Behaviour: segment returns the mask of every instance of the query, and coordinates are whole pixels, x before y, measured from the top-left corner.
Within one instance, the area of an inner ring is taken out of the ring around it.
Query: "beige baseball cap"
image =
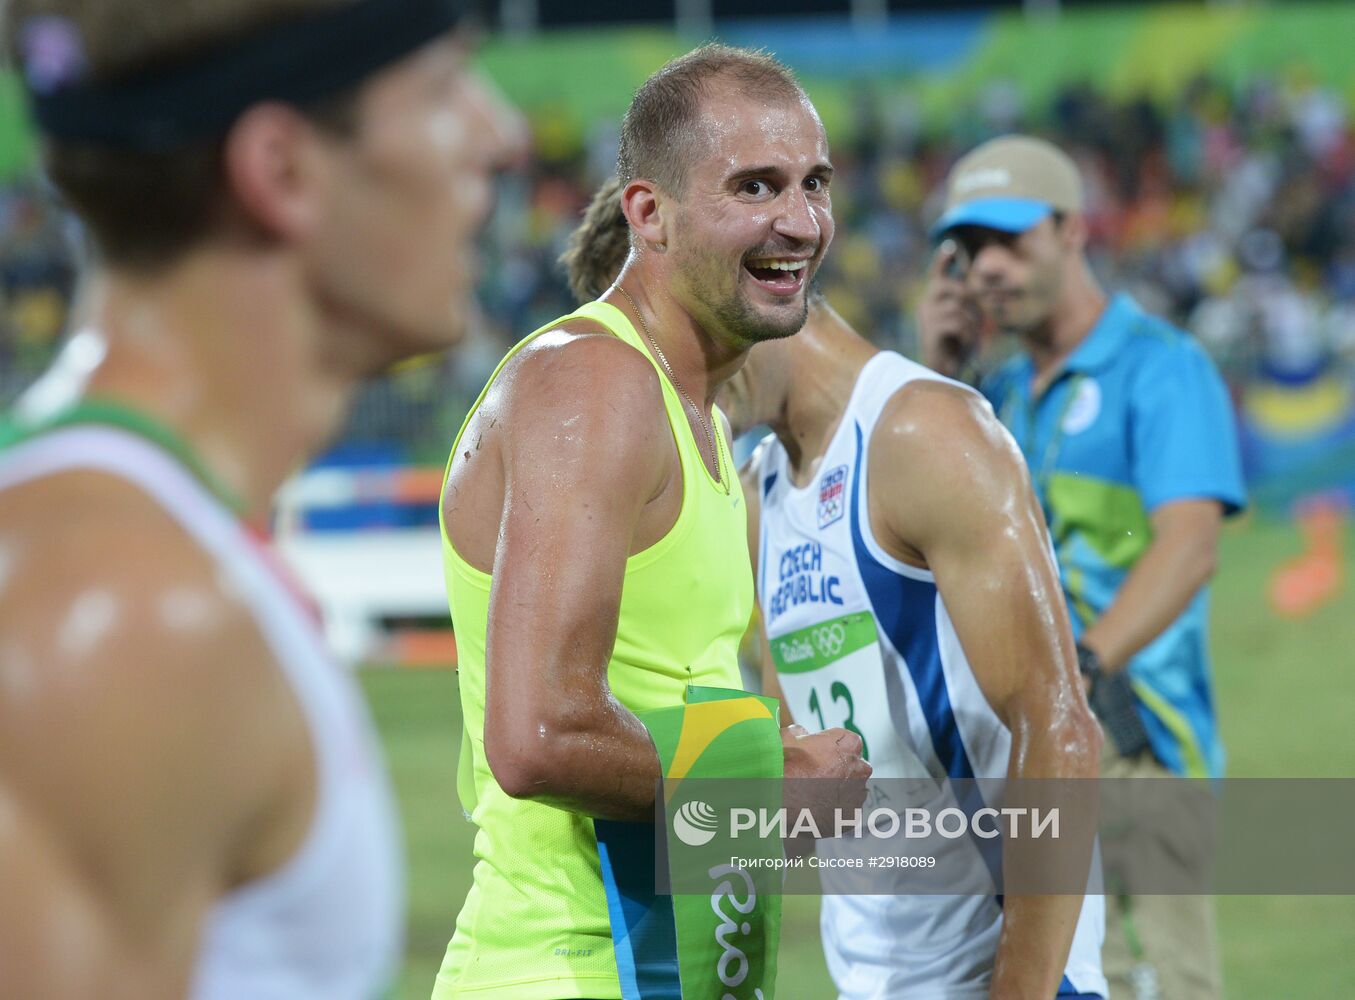
[[[1054,212],[1070,213],[1083,211],[1084,202],[1081,178],[1072,159],[1052,143],[1029,136],[1007,135],[984,142],[959,160],[948,174],[945,205],[941,216],[930,232],[935,239],[957,226],[972,225],[1009,232],[1024,232]]]

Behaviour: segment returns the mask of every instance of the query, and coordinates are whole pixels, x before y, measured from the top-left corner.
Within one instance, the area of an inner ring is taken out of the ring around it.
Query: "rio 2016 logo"
[[[753,923],[750,919],[757,905],[757,894],[751,876],[741,867],[722,863],[708,870],[709,877],[717,883],[710,897],[711,909],[719,921],[714,930],[714,939],[719,951],[715,972],[724,990],[719,1000],[742,1000],[734,991],[752,987],[752,994],[746,994],[746,1000],[764,1000],[763,990],[754,983],[745,984],[753,967],[738,938],[749,938],[753,933]],[[672,819],[674,833],[681,842],[692,847],[703,847],[714,839],[718,826],[717,811],[709,804],[699,800],[690,800],[679,807]],[[726,910],[726,904],[734,910],[732,914]]]
[[[708,874],[713,879],[721,879],[711,897],[711,908],[721,922],[715,931],[715,940],[722,950],[717,965],[717,975],[722,985],[731,991],[743,986],[751,970],[751,964],[745,952],[731,940],[732,935],[740,934],[746,937],[752,934],[753,928],[749,921],[739,919],[752,914],[757,904],[757,895],[752,880],[743,868],[729,865],[719,865],[709,870]],[[726,876],[737,876],[742,883],[745,895],[742,901],[737,895],[732,879]],[[765,1000],[761,987],[754,987],[751,1000]],[[729,915],[721,905],[727,900],[737,915]],[[733,992],[726,992],[720,1000],[739,1000]]]
[[[715,810],[707,803],[697,800],[692,800],[682,805],[673,817],[673,828],[678,839],[688,846],[699,847],[708,844],[715,836],[717,829],[717,816]]]
[[[842,648],[846,640],[845,629],[841,622],[835,622],[830,625],[825,625],[814,630],[812,634],[813,641],[821,656],[827,657],[836,655]]]

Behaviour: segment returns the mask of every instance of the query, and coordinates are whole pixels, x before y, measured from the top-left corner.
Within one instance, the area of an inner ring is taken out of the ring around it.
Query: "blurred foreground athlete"
[[[225,1000],[367,1000],[391,984],[399,957],[402,877],[393,804],[358,688],[322,648],[318,632],[245,525],[264,521],[274,489],[337,431],[359,381],[408,356],[456,344],[462,334],[473,267],[471,245],[487,207],[491,172],[508,148],[501,107],[474,77],[455,31],[459,11],[445,0],[243,0],[166,4],[134,0],[14,0],[6,6],[5,43],[31,97],[49,176],[83,220],[96,250],[83,328],[11,415],[0,456],[0,996],[32,1000],[202,998]]]

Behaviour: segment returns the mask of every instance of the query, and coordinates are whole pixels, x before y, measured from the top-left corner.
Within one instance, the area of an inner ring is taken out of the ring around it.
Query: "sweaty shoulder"
[[[132,484],[100,472],[72,470],[0,492],[0,636],[0,768],[11,790],[83,865],[98,868],[110,895],[132,925],[153,925],[158,908],[174,911],[182,893],[234,881],[258,860],[244,836],[284,794],[284,786],[309,765],[309,746],[294,702],[250,611],[214,562],[164,510]]]
[[[971,447],[981,443],[1000,444],[1006,436],[995,416],[991,405],[976,391],[952,381],[938,378],[918,378],[897,389],[883,407],[872,437],[872,451],[878,446],[892,456],[905,458],[920,451],[935,451],[956,458],[963,457],[953,449]]]
[[[885,546],[904,558],[915,557],[939,527],[975,512],[1003,507],[1028,491],[1028,480],[1021,454],[985,399],[970,389],[944,380],[918,379],[900,388],[884,407],[869,444],[870,498],[873,525]]]
[[[551,389],[557,397],[575,395],[590,390],[601,399],[613,397],[622,402],[638,395],[641,402],[663,403],[658,373],[646,357],[629,344],[592,323],[574,320],[569,325],[547,331],[537,336],[517,354],[504,373],[514,384],[514,390],[519,393]],[[551,400],[536,400],[547,404]]]
[[[565,495],[595,511],[602,499],[638,509],[665,493],[668,482],[681,481],[661,385],[651,362],[633,347],[594,324],[571,320],[568,326],[540,333],[516,352],[503,367],[462,434],[450,464],[442,503],[448,540],[462,559],[483,573],[492,573],[506,517],[516,511],[530,511],[533,524],[545,524],[546,511],[561,516]]]
[[[632,346],[610,334],[571,327],[544,332],[518,354],[504,372],[496,389],[503,394],[504,410],[513,432],[503,438],[508,453],[544,442],[562,454],[584,451],[592,462],[652,465],[671,437],[660,379],[651,362]]]

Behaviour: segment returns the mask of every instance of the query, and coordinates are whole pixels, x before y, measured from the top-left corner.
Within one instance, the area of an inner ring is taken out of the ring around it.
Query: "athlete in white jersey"
[[[514,122],[478,83],[454,34],[455,10],[444,0],[228,0],[183,4],[9,0],[4,25],[6,47],[30,92],[50,176],[80,215],[97,250],[84,305],[90,323],[0,425],[0,997],[34,1000],[373,1000],[391,986],[399,960],[401,888],[393,808],[359,692],[323,651],[309,622],[243,524],[266,524],[273,491],[338,429],[360,380],[403,358],[456,343],[462,333],[473,272],[471,242],[487,210],[489,173],[510,149]]]
[[[799,336],[757,348],[722,399],[737,430],[767,422],[774,429],[745,468],[756,576],[771,665],[793,720],[811,730],[841,725],[861,734],[877,778],[1045,778],[1094,776],[1100,739],[1078,681],[1069,630],[1042,522],[1019,457],[980,396],[893,353],[876,351],[819,299]],[[907,871],[880,871],[871,895],[839,895],[827,881],[820,923],[830,970],[844,999],[962,1000],[1011,996],[1104,996],[1099,958],[1103,920],[1102,897],[909,894]],[[851,852],[852,841],[822,841],[820,851]],[[899,891],[885,894],[879,880],[893,874]]]
[[[11,492],[22,506],[22,489],[81,479],[95,489],[111,487],[128,506],[142,507],[147,518],[163,516],[187,548],[199,550],[201,567],[237,599],[237,626],[254,631],[262,662],[275,664],[281,683],[299,709],[314,774],[313,798],[295,847],[273,869],[228,890],[206,912],[190,989],[196,1000],[321,1000],[325,998],[373,998],[393,981],[399,959],[401,874],[393,801],[376,752],[374,735],[354,680],[324,649],[318,628],[235,513],[196,477],[169,433],[131,411],[101,405],[67,410],[57,428],[33,431],[0,452],[0,510],[7,510]],[[182,618],[187,628],[207,593],[161,593],[161,614]],[[180,733],[182,739],[222,739],[221,749],[248,758],[254,733],[213,730]],[[175,830],[150,827],[148,848],[164,850],[166,867],[187,863],[168,842]],[[99,630],[99,610],[73,610],[72,628]],[[152,541],[132,519],[121,523],[132,541]],[[81,943],[72,925],[69,957],[78,964]],[[61,762],[46,779],[55,782],[65,775],[63,754],[52,753]],[[6,662],[5,678],[15,683],[22,666]],[[105,549],[82,556],[105,559],[115,554]],[[155,692],[146,692],[146,709],[157,707]],[[83,600],[97,604],[100,592],[91,588]],[[222,676],[219,685],[236,684],[245,678]],[[110,750],[109,766],[119,760],[121,747]],[[140,891],[149,898],[160,894],[149,884]],[[168,758],[177,750],[171,742],[162,748]]]

